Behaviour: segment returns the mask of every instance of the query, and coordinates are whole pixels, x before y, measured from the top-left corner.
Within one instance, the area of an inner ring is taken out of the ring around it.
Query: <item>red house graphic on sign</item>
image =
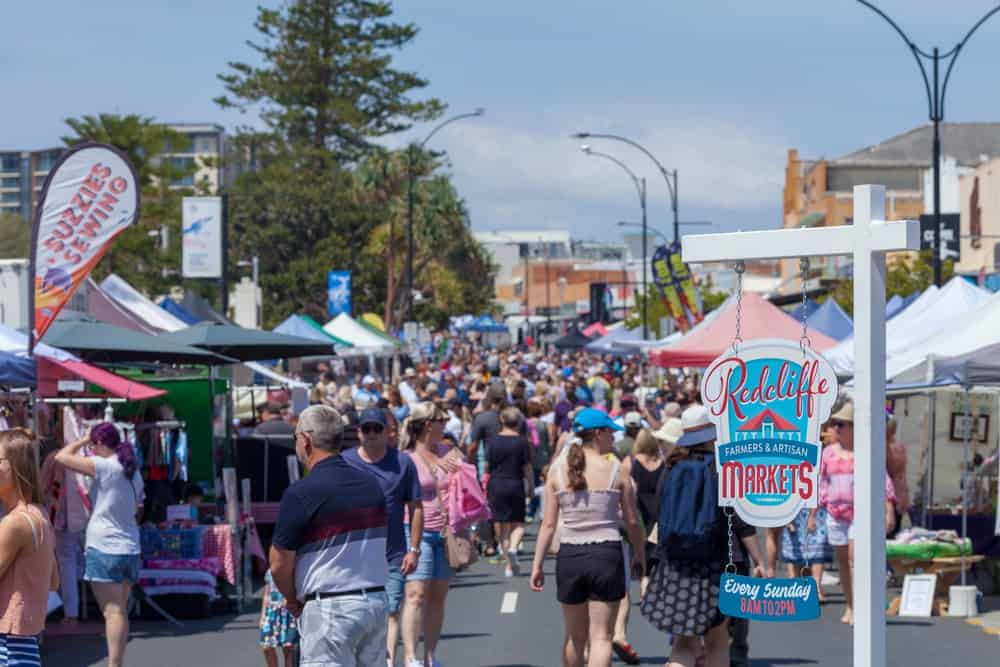
[[[736,429],[745,439],[756,437],[774,437],[776,432],[780,433],[782,438],[788,438],[789,433],[798,434],[799,428],[770,409],[765,409]]]

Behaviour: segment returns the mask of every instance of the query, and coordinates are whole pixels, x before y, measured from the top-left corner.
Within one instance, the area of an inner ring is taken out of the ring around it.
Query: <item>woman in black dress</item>
[[[500,541],[506,563],[505,576],[511,577],[520,572],[518,548],[523,537],[527,494],[533,487],[532,450],[530,443],[522,434],[523,416],[517,408],[509,407],[500,413],[501,432],[487,441],[486,456],[489,479],[487,490],[489,503],[495,525],[499,525]]]

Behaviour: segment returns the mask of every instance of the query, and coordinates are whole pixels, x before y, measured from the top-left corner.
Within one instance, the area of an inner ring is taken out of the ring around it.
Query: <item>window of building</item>
[[[4,154],[0,156],[0,171],[9,172],[14,172],[19,171],[21,159],[19,155],[15,154]]]
[[[35,169],[38,171],[43,171],[48,172],[54,167],[60,156],[60,152],[56,151],[46,151],[48,152],[41,153],[37,156]]]
[[[0,177],[0,188],[20,188],[20,179],[17,177]]]
[[[19,192],[2,192],[0,195],[0,202],[20,202],[20,198],[21,196]]]
[[[196,134],[191,137],[192,143],[192,152],[201,154],[206,153],[218,153],[218,137],[214,134]]]
[[[189,172],[196,167],[194,158],[190,157],[170,157],[170,165],[179,172]],[[194,186],[194,173],[187,173],[179,178],[172,179],[171,184],[175,186]]]

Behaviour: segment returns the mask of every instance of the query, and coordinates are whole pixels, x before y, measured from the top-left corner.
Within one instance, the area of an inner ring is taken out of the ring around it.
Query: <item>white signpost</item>
[[[882,667],[886,665],[885,498],[885,306],[886,252],[920,249],[920,230],[918,221],[885,222],[885,187],[877,185],[854,186],[854,225],[845,226],[688,236],[682,240],[682,257],[685,262],[694,263],[840,255],[852,255],[854,269],[855,377],[854,382],[855,488],[854,667]]]

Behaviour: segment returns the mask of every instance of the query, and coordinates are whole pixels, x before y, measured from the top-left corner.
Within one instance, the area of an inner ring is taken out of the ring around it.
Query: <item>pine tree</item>
[[[295,311],[325,319],[325,282],[328,269],[347,269],[353,273],[355,315],[370,310],[388,318],[392,327],[400,322],[406,198],[406,154],[380,149],[375,140],[438,117],[445,107],[439,100],[414,97],[428,84],[425,78],[393,68],[393,54],[416,38],[416,26],[393,22],[391,3],[360,0],[297,0],[280,9],[261,9],[255,23],[261,39],[249,45],[263,60],[258,67],[235,61],[221,78],[228,94],[215,100],[221,107],[259,113],[264,129],[243,128],[236,139],[235,159],[247,166],[230,191],[230,218],[232,226],[230,258],[259,255],[267,323],[274,323]],[[491,302],[492,267],[470,234],[464,204],[445,176],[429,177],[440,162],[431,154],[421,154],[415,168],[420,179],[416,191],[417,286],[430,298],[416,312],[423,320],[441,323],[446,317],[444,309],[480,311]]]

